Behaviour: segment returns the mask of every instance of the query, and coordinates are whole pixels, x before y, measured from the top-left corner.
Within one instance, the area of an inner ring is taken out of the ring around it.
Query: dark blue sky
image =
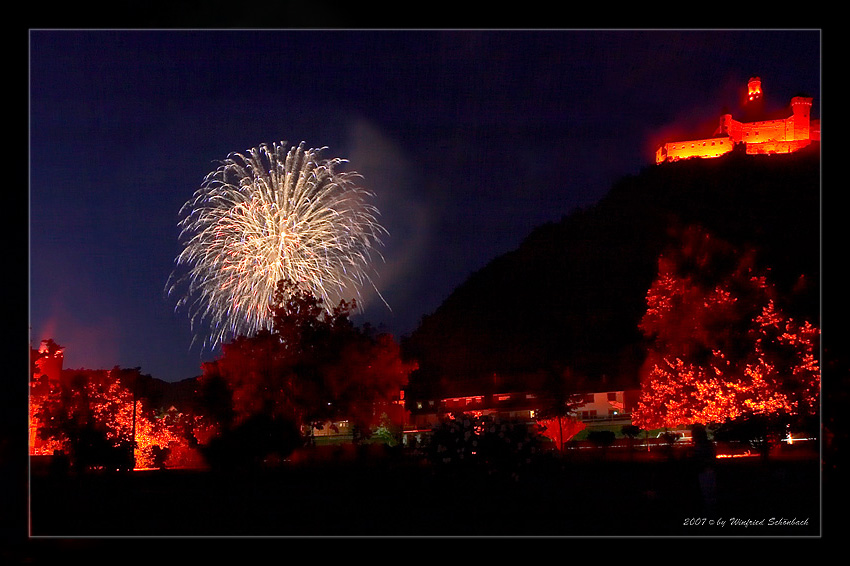
[[[821,33],[816,30],[786,31],[380,31],[305,30],[91,31],[31,30],[30,35],[30,323],[33,343],[50,336],[66,348],[66,368],[141,367],[143,372],[171,382],[200,374],[200,363],[216,355],[193,346],[188,317],[162,293],[179,247],[178,212],[219,159],[265,142],[284,141],[328,148],[324,155],[347,158],[376,198],[387,235],[377,284],[393,311],[373,299],[359,318],[401,336],[409,333],[472,273],[500,254],[513,250],[534,227],[599,201],[615,180],[651,165],[658,136],[681,127],[699,136],[710,135],[724,106],[733,110],[749,76],[760,75],[769,105],[784,107],[799,91],[815,97],[814,115],[820,115]]]

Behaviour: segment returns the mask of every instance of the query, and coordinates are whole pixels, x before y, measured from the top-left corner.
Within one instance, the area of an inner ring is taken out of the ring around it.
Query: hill
[[[751,156],[736,152],[712,160],[688,160],[647,167],[637,175],[620,179],[600,202],[588,209],[575,211],[559,221],[538,227],[515,250],[494,259],[457,288],[433,314],[424,317],[419,327],[402,343],[405,355],[418,360],[421,368],[411,378],[410,393],[494,374],[519,376],[567,368],[590,383],[636,387],[644,348],[637,325],[645,309],[645,295],[657,272],[657,256],[671,241],[671,228],[698,224],[740,248],[756,248],[761,266],[770,268],[771,278],[783,294],[795,289],[795,302],[787,306],[795,314],[817,322],[819,299],[820,202],[820,165],[819,144],[805,151],[787,155]],[[799,290],[800,276],[804,274],[805,289]]]

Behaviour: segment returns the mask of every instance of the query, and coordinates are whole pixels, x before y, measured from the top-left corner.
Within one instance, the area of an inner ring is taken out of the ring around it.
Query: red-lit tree
[[[714,424],[755,416],[815,415],[818,410],[820,375],[817,357],[818,329],[809,322],[794,320],[785,315],[779,305],[775,286],[756,268],[754,252],[739,254],[733,247],[699,228],[693,227],[683,231],[680,246],[660,255],[658,275],[647,294],[647,310],[639,326],[650,344],[642,375],[641,397],[633,417],[635,424],[645,429],[699,424]]]
[[[403,361],[398,343],[388,334],[373,336],[367,332],[361,332],[346,343],[342,349],[338,360],[325,368],[324,383],[329,407],[334,417],[344,417],[353,422],[354,427],[364,430],[373,429],[381,423],[382,416],[386,415],[391,425],[402,425],[404,406],[393,402],[406,383],[410,373],[415,369],[415,364]]]
[[[560,451],[563,451],[564,445],[579,433],[586,428],[586,424],[574,416],[561,415],[545,418],[538,418],[537,423],[540,427],[541,434],[553,441]]]
[[[204,364],[204,385],[213,390],[214,383],[224,383],[230,398],[217,400],[228,404],[224,406],[216,406],[214,411],[224,426],[237,423],[252,415],[262,413],[270,415],[294,418],[297,410],[294,398],[294,358],[287,357],[279,337],[268,331],[262,331],[252,337],[239,337],[222,346],[222,354],[217,360]],[[223,392],[218,391],[220,398]]]
[[[29,443],[30,455],[49,455],[62,450],[63,442],[60,438],[51,439],[45,438],[41,433],[43,425],[40,419],[45,402],[59,391],[59,384],[56,379],[57,375],[50,376],[41,365],[62,354],[63,347],[55,343],[53,339],[44,340],[40,348],[30,348],[29,422],[30,434]],[[53,366],[61,371],[61,362]]]
[[[150,376],[141,376],[139,368],[125,369],[116,367],[111,370],[65,370],[58,382],[52,382],[48,391],[33,396],[32,403],[37,406],[34,416],[38,427],[37,434],[51,448],[65,452],[80,469],[104,466],[128,467],[131,463],[138,467],[149,467],[157,461],[157,455],[173,451],[174,457],[164,461],[176,466],[190,464],[198,460],[182,431],[184,414],[172,413],[168,419],[158,417],[155,406],[151,402]]]
[[[250,337],[240,337],[223,346],[221,358],[205,365],[202,381],[211,390],[216,383],[223,384],[230,396],[231,408],[219,407],[217,412],[228,417],[223,429],[234,429],[253,417],[288,420],[298,426],[313,426],[339,418],[349,419],[364,427],[375,425],[384,411],[380,411],[405,384],[412,367],[402,362],[398,345],[390,335],[374,336],[369,329],[355,326],[349,317],[356,305],[344,301],[330,311],[324,308],[322,301],[285,279],[280,282],[272,305],[273,327]]]
[[[583,397],[578,391],[579,380],[569,368],[563,371],[556,370],[548,372],[544,385],[544,393],[536,419],[542,430],[542,434],[555,442],[559,450],[563,451],[564,444],[584,429],[586,425],[576,417],[576,410],[583,402]]]
[[[132,393],[118,381],[109,370],[74,370],[65,372],[60,380],[43,399],[37,416],[40,426],[38,433],[42,439],[55,443],[82,469],[91,466],[101,466],[113,463],[119,450],[125,455],[131,454],[132,422],[122,422],[121,415],[123,408],[132,412]]]

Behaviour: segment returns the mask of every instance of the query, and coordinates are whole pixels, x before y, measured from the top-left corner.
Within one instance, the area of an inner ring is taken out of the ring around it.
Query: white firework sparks
[[[195,335],[201,322],[208,325],[204,340],[211,348],[238,335],[250,335],[271,325],[269,304],[279,280],[290,279],[322,300],[327,308],[359,296],[361,285],[372,282],[368,274],[373,253],[386,232],[377,221],[378,210],[367,202],[373,195],[359,186],[360,174],[335,170],[347,161],[339,158],[320,159],[319,155],[325,148],[305,150],[303,142],[297,147],[281,142],[250,149],[245,154],[231,153],[219,167],[206,176],[201,186],[180,210],[182,251],[175,260],[176,267],[167,284],[169,296],[183,285],[187,287],[176,308],[188,307]]]

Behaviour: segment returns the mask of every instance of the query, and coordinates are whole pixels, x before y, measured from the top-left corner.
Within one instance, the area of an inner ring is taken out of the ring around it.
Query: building
[[[576,410],[578,419],[587,423],[601,421],[618,421],[627,420],[631,422],[630,416],[632,411],[637,405],[640,390],[621,390],[617,391],[594,392],[585,394],[581,405]]]
[[[418,396],[407,404],[410,419],[405,429],[405,434],[415,434],[426,433],[438,424],[446,415],[464,413],[476,415],[492,415],[507,420],[533,422],[539,418],[541,409],[546,406],[544,375],[527,375],[517,379],[500,379],[497,375],[487,379],[453,384],[445,394],[432,398]],[[637,405],[640,391],[636,389],[613,389],[609,391],[586,391],[577,396],[578,402],[574,409],[574,416],[588,427],[596,425],[631,425],[631,413]]]
[[[657,164],[691,158],[715,158],[730,152],[738,146],[743,147],[747,154],[780,154],[798,151],[820,140],[820,121],[811,119],[812,97],[794,96],[790,103],[790,114],[780,118],[743,121],[735,120],[729,112],[722,115],[717,128],[710,137],[681,141],[674,141],[662,144],[656,151],[656,160]],[[748,81],[747,95],[743,112],[750,117],[760,116],[763,99],[762,83],[760,77],[753,77]]]

